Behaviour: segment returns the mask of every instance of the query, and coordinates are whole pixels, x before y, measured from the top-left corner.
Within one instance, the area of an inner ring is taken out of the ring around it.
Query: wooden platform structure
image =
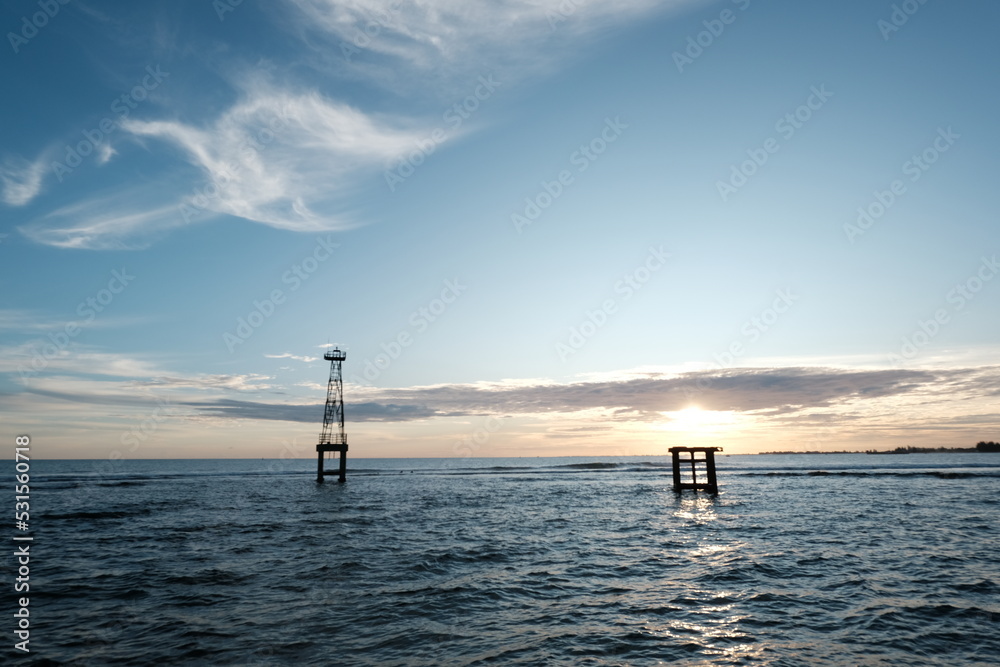
[[[317,480],[318,483],[323,483],[325,474],[333,475],[335,471],[328,471],[324,470],[324,454],[327,452],[340,452],[339,460],[338,481],[342,483],[346,482],[346,454],[348,450],[348,445],[346,444],[317,444],[318,459]]]
[[[685,489],[704,490],[716,495],[718,491],[714,453],[723,449],[720,447],[673,447],[669,449],[672,457],[673,481],[674,491],[678,493]],[[689,463],[691,482],[682,482],[682,465],[686,468]],[[698,470],[699,464],[704,466],[702,481],[699,481]],[[698,453],[703,454],[701,458],[696,457]]]

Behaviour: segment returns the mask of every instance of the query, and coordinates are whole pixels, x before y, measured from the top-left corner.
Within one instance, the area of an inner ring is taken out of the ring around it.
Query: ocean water
[[[583,458],[350,460],[348,484],[314,484],[314,460],[123,461],[32,461],[31,653],[17,664],[344,665],[997,665],[1000,656],[1000,454],[892,455],[723,456],[719,460],[720,494],[672,492],[668,457],[588,459]],[[4,577],[15,577],[11,558],[5,558]]]

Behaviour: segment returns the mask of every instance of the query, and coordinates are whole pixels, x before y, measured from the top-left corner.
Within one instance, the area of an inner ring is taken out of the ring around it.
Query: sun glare
[[[737,421],[733,411],[720,411],[704,410],[696,406],[692,406],[678,411],[661,412],[666,421],[656,427],[661,430],[692,432],[716,432],[725,430],[735,425]]]

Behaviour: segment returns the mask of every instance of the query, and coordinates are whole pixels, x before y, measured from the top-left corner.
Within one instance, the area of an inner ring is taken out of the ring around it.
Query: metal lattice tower
[[[342,375],[341,363],[346,359],[346,353],[337,348],[333,348],[324,354],[324,359],[330,361],[331,365],[323,424],[317,446],[318,462],[317,481],[322,483],[324,479],[324,452],[340,452],[339,482],[346,482],[346,454],[348,448],[345,430]]]
[[[345,430],[341,363],[346,359],[346,353],[335,348],[324,354],[324,359],[331,362],[330,373],[323,425],[319,440],[319,445],[330,444],[347,444]]]

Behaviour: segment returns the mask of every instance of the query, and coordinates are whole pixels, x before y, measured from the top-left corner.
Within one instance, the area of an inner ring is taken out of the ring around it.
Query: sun
[[[681,410],[660,412],[667,420],[656,427],[660,430],[679,431],[693,433],[714,433],[731,429],[736,425],[737,420],[734,411],[722,411],[704,410],[696,406],[690,406]]]

